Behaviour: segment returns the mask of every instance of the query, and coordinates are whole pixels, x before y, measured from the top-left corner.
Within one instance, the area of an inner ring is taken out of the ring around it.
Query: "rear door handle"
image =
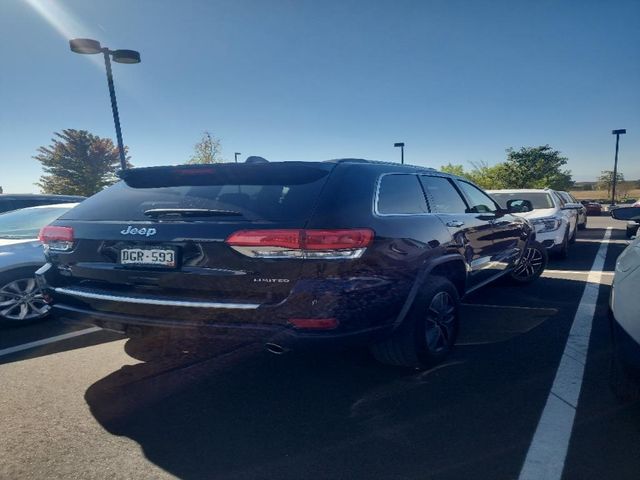
[[[447,221],[446,226],[451,227],[462,227],[464,224],[464,222],[459,220],[452,220],[448,222]]]

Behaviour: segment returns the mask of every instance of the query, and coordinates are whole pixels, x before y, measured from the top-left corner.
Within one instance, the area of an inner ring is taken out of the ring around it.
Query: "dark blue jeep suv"
[[[395,365],[425,367],[442,359],[453,346],[458,329],[460,297],[504,275],[524,284],[538,277],[545,266],[544,250],[536,248],[534,232],[528,222],[500,208],[486,193],[468,181],[427,168],[353,159],[324,162],[287,162],[198,165],[140,168],[120,172],[122,181],[90,198],[41,231],[48,262],[37,274],[56,317],[132,334],[169,329],[190,329],[197,335],[238,335],[261,338],[274,352],[309,343],[365,341],[380,361]]]

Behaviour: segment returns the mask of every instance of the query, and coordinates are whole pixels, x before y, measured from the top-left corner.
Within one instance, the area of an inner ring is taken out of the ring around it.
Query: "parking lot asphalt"
[[[423,373],[379,366],[363,351],[307,355],[296,352],[278,357],[264,352],[261,346],[237,340],[204,345],[186,339],[175,345],[159,339],[141,342],[103,331],[87,331],[52,321],[0,331],[0,478],[104,478],[337,479],[341,478],[394,479],[518,479],[532,446],[592,266],[608,226],[613,228],[604,261],[582,385],[564,465],[563,479],[637,479],[640,471],[640,404],[618,402],[608,388],[609,346],[607,300],[616,258],[625,247],[624,224],[607,217],[589,217],[589,229],[580,232],[567,260],[551,260],[544,276],[531,286],[513,286],[503,281],[466,297],[458,346],[444,364]],[[51,342],[19,350],[21,345],[53,338]]]

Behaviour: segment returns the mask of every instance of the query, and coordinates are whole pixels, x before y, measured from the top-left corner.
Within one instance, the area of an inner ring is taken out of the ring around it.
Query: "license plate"
[[[176,254],[175,250],[155,248],[151,249],[132,248],[130,249],[122,249],[120,253],[120,263],[124,265],[145,265],[171,267],[176,267]]]

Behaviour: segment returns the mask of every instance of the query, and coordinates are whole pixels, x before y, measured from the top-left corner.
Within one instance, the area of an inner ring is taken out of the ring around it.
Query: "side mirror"
[[[580,203],[566,203],[564,207],[562,207],[562,210],[581,210],[583,207],[584,206]]]
[[[611,211],[611,216],[616,219],[620,220],[635,221],[640,221],[640,207],[621,207],[623,208],[618,208]]]
[[[524,213],[529,212],[533,210],[533,205],[529,200],[517,199],[511,199],[513,200],[508,200],[506,204],[508,213]]]

